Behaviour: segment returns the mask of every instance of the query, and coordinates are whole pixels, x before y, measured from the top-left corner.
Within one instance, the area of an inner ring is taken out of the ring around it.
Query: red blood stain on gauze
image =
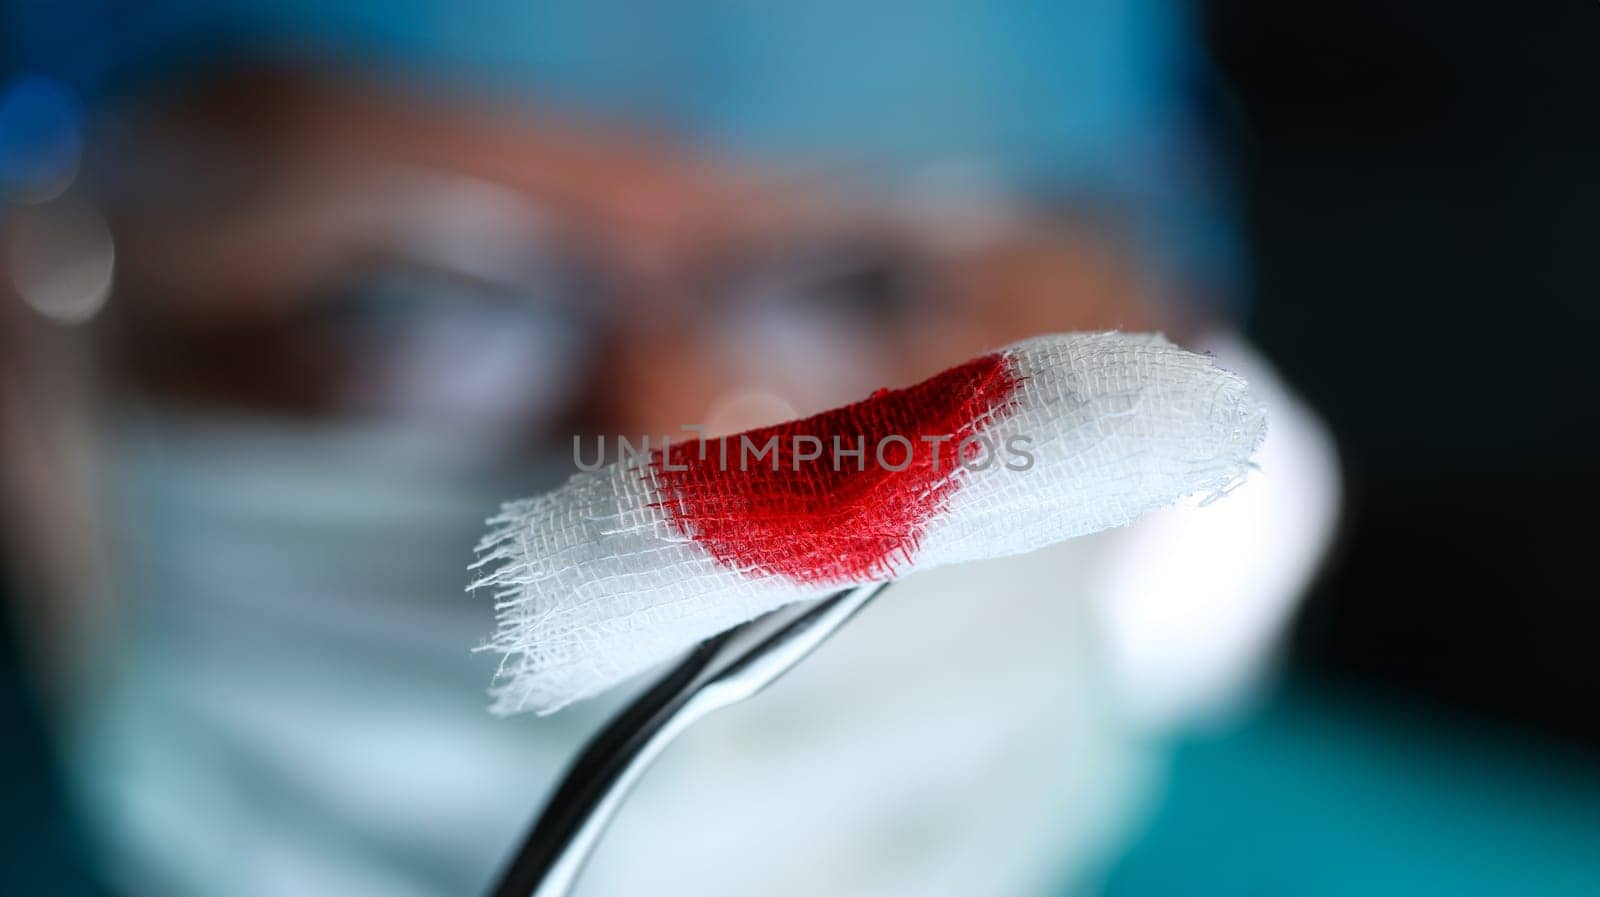
[[[722,565],[751,574],[779,576],[801,584],[852,584],[883,578],[912,557],[930,520],[945,510],[960,481],[960,444],[996,416],[1010,412],[1020,380],[1009,357],[995,353],[963,364],[909,388],[879,391],[866,400],[800,420],[725,437],[679,444],[654,455],[651,464],[671,526],[703,547]],[[835,452],[835,436],[845,452],[864,447],[863,457]],[[820,457],[808,458],[818,448],[803,437],[820,439]],[[761,453],[775,436],[775,455]]]

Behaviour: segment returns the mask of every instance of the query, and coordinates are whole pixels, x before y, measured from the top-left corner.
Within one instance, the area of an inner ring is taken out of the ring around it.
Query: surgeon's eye
[[[867,325],[888,325],[923,302],[920,271],[912,254],[900,247],[882,241],[836,240],[810,242],[752,260],[730,278],[730,303],[737,305],[753,305],[784,314],[846,320]]]
[[[450,271],[400,262],[357,271],[319,293],[223,322],[168,319],[140,322],[123,351],[138,386],[155,398],[215,406],[239,413],[391,423],[490,438],[496,434],[535,435],[557,425],[581,379],[591,368],[600,324],[571,281],[561,278],[492,283]]]
[[[429,269],[405,268],[375,272],[323,298],[305,325],[319,331],[306,336],[322,345],[322,351],[341,359],[339,381],[328,385],[345,413],[451,427],[538,429],[560,414],[589,362],[598,326],[569,295],[550,295],[567,287],[559,283],[491,284]]]

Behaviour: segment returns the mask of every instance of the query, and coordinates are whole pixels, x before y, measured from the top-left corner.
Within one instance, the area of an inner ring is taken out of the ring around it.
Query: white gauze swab
[[[479,547],[477,587],[493,590],[499,629],[485,648],[504,655],[491,692],[497,713],[552,712],[672,657],[697,642],[786,603],[952,563],[1015,554],[1133,521],[1142,514],[1190,495],[1210,500],[1241,482],[1265,433],[1265,414],[1240,378],[1153,334],[1090,333],[1043,336],[1017,343],[904,390],[882,390],[862,402],[806,419],[725,438],[681,444],[576,475],[547,495],[505,504]]]

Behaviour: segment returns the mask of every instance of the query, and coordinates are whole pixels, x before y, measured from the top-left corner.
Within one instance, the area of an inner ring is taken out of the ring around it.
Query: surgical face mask
[[[492,657],[471,652],[493,626],[487,597],[463,594],[473,541],[500,497],[537,491],[566,473],[569,457],[514,469],[444,439],[342,427],[303,429],[249,420],[152,415],[116,428],[105,473],[122,619],[104,682],[76,729],[75,769],[118,885],[129,895],[456,894],[482,891],[564,765],[624,696],[586,703],[549,718],[494,719],[485,710]],[[761,701],[688,734],[644,784],[603,845],[582,885],[587,893],[941,894],[980,885],[993,894],[1029,893],[1084,853],[1140,767],[1092,696],[1094,650],[1079,649],[1081,605],[1052,593],[1027,596],[1022,584],[1094,567],[1087,542],[1028,562],[978,567],[912,580]]]

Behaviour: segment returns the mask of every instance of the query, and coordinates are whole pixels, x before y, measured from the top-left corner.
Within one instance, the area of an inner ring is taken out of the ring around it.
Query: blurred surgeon
[[[1225,179],[1191,101],[1206,83],[1184,7],[1173,2],[854,4],[825,3],[151,4],[17,3],[10,13],[32,83],[60,115],[56,151],[8,196],[0,364],[10,589],[103,878],[129,897],[417,897],[481,892],[571,755],[623,696],[594,700],[549,718],[494,719],[485,711],[493,608],[463,591],[475,537],[499,500],[545,490],[573,471],[573,436],[732,431],[829,408],[1044,330],[1160,329],[1247,372],[1268,399],[1273,429],[1260,477],[1196,522],[1183,511],[1036,555],[914,577],[768,694],[689,733],[652,772],[607,836],[579,888],[590,895],[1030,895],[1093,887],[1094,872],[1128,837],[1154,778],[1160,733],[1241,700],[1269,664],[1274,636],[1324,542],[1333,510],[1332,465],[1321,430],[1231,330],[1247,309]]]

